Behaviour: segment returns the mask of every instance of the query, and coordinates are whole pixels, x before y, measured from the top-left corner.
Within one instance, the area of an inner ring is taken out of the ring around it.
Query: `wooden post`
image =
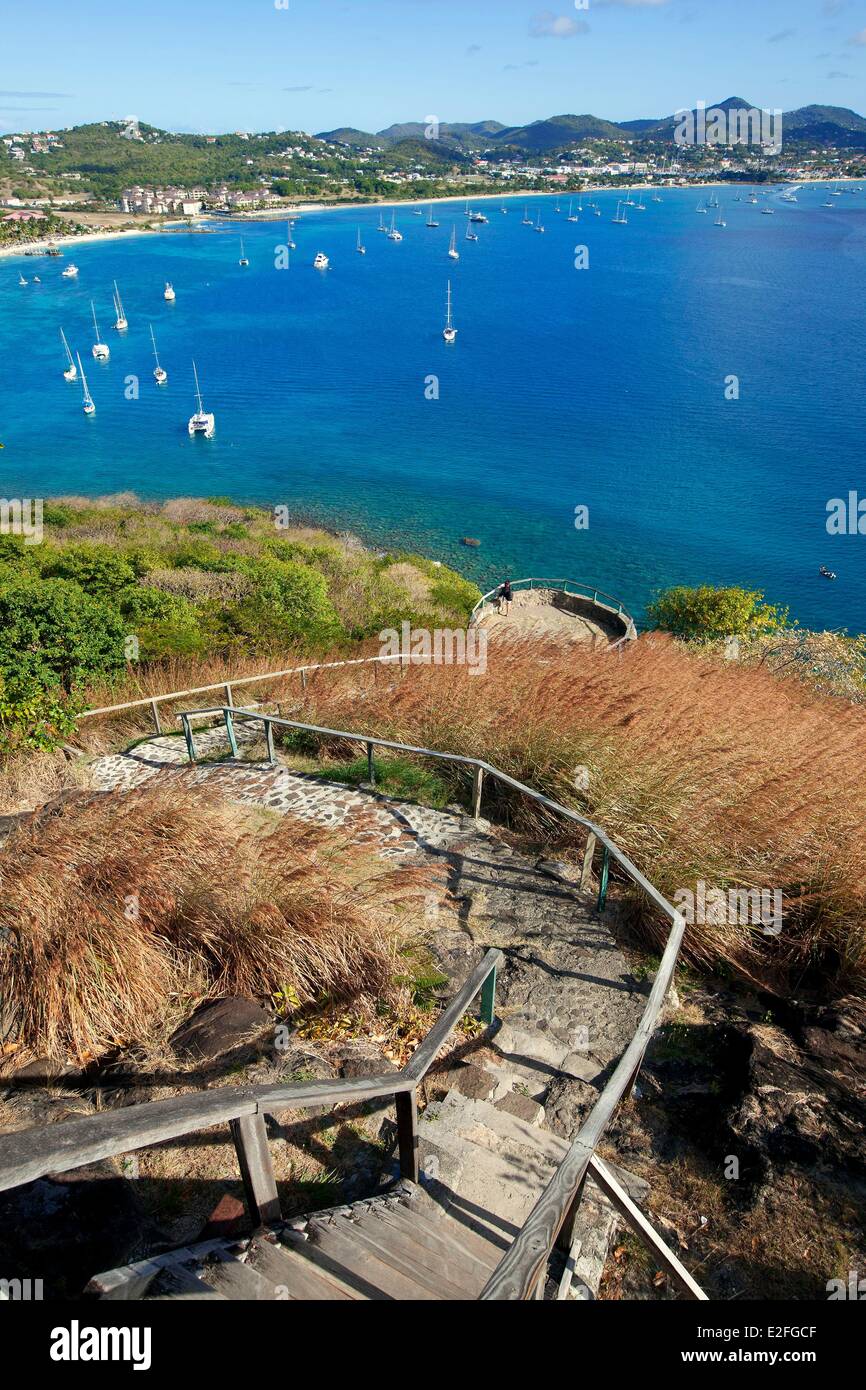
[[[233,758],[237,759],[238,755],[238,748],[234,729],[233,716],[230,709],[226,708],[224,711],[224,718],[231,751]]]
[[[417,1184],[420,1175],[418,1149],[417,1114],[417,1101],[415,1089],[410,1091],[397,1093],[395,1097],[397,1120],[399,1155],[401,1177]]]
[[[368,782],[375,787],[375,782],[374,747],[372,742],[367,742]]]
[[[254,1225],[270,1225],[278,1223],[282,1217],[273,1169],[269,1152],[266,1129],[263,1114],[257,1113],[230,1121],[230,1126],[240,1166],[248,1209]]]
[[[307,683],[307,679],[306,672],[303,668],[300,673],[301,679],[302,693],[306,693]]]
[[[610,852],[606,845],[604,847],[602,867],[597,905],[597,911],[600,913],[604,911],[607,895],[608,885]]]
[[[476,820],[480,818],[484,770],[480,767],[474,768],[473,789],[473,815]]]
[[[496,967],[494,967],[490,972],[482,987],[480,1001],[480,1012],[482,1021],[488,1025],[493,1025],[495,1014]]]
[[[151,699],[151,707],[156,731],[157,735],[161,735],[162,731],[157,702],[156,699]]]
[[[195,763],[196,759],[193,734],[188,715],[184,714],[180,717],[182,718],[183,728],[190,763]]]
[[[274,742],[273,725],[271,720],[265,719],[264,721],[267,748],[268,760],[272,765],[276,762]]]
[[[592,867],[597,841],[595,833],[588,833],[583,859],[580,880],[581,891],[590,892],[592,887]]]
[[[224,687],[227,705],[232,706],[233,704],[233,696],[232,687],[230,684],[226,683]]]

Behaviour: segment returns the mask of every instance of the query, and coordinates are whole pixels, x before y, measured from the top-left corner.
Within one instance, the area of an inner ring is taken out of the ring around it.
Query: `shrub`
[[[105,601],[85,592],[78,584],[66,579],[28,580],[0,585],[0,669],[6,678],[7,690],[28,692],[34,687],[60,686],[67,695],[86,678],[119,669],[123,664],[124,626],[117,610]]]
[[[710,586],[689,587],[681,586],[662,591],[654,602],[648,605],[647,614],[656,627],[687,640],[716,641],[729,636],[753,637],[785,627],[789,610],[766,604],[761,593],[740,588],[717,588]]]
[[[102,597],[115,597],[135,582],[136,574],[133,567],[125,557],[110,545],[81,542],[63,548],[55,553],[48,564],[43,567],[43,576],[73,581],[91,594]]]

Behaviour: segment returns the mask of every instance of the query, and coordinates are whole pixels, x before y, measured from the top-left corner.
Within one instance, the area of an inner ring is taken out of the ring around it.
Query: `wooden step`
[[[210,1286],[185,1266],[175,1265],[164,1270],[155,1278],[147,1295],[147,1301],[226,1301],[226,1295]]]
[[[294,1245],[278,1245],[262,1239],[253,1242],[250,1253],[249,1264],[258,1273],[272,1282],[277,1289],[285,1289],[288,1299],[306,1301],[341,1301],[357,1300],[362,1297],[359,1293],[326,1272],[317,1268],[309,1259],[304,1259]]]
[[[345,1224],[351,1239],[361,1247],[370,1250],[376,1257],[429,1291],[433,1297],[450,1301],[463,1301],[473,1297],[477,1291],[472,1266],[466,1257],[459,1255],[455,1249],[447,1260],[440,1252],[432,1251],[412,1234],[401,1230],[368,1212],[357,1220],[347,1219]]]
[[[381,1257],[365,1242],[352,1238],[351,1225],[345,1219],[337,1218],[332,1222],[311,1221],[309,1226],[310,1244],[316,1252],[329,1257],[344,1269],[343,1277],[356,1276],[378,1290],[386,1298],[398,1301],[436,1301],[437,1294],[410,1274],[401,1272],[382,1253]]]
[[[279,1295],[273,1283],[249,1265],[231,1257],[216,1260],[203,1268],[201,1277],[208,1286],[232,1300],[255,1301],[273,1301],[278,1299]]]
[[[419,1198],[410,1198],[405,1207],[410,1220],[419,1220],[425,1229],[429,1229],[435,1234],[440,1234],[457,1243],[460,1248],[473,1256],[488,1269],[497,1266],[511,1243],[505,1234],[482,1235],[463,1221],[458,1210],[453,1207],[447,1211],[419,1189]]]
[[[381,1214],[377,1213],[373,1219],[400,1232],[428,1251],[431,1257],[439,1261],[446,1270],[452,1261],[461,1268],[465,1268],[467,1286],[474,1289],[479,1278],[484,1284],[503,1253],[491,1247],[489,1259],[481,1260],[461,1241],[458,1233],[452,1230],[453,1223],[447,1219],[435,1224],[417,1211],[396,1208]],[[453,1282],[463,1284],[463,1280],[449,1274]]]

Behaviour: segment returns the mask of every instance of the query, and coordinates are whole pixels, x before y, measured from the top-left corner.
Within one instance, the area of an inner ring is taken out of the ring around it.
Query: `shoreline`
[[[188,221],[191,225],[224,220],[258,222],[282,221],[293,215],[307,215],[317,212],[334,212],[427,207],[468,201],[472,204],[484,202],[545,198],[566,199],[601,193],[620,193],[631,190],[644,192],[661,191],[673,192],[706,189],[758,187],[744,182],[734,184],[723,179],[710,182],[664,185],[651,181],[618,184],[588,185],[579,191],[555,189],[492,192],[467,197],[461,193],[418,199],[395,199],[370,202],[300,203],[277,208],[234,212],[214,212],[198,215]],[[51,237],[32,242],[0,247],[0,260],[19,256],[24,258],[27,251],[43,252],[49,247],[64,248],[115,239],[163,234],[167,227],[184,227],[185,220],[162,223],[159,227],[147,226],[117,230],[90,231],[81,235]],[[780,180],[764,187],[797,187],[854,183],[866,184],[863,178],[843,176],[826,180]]]

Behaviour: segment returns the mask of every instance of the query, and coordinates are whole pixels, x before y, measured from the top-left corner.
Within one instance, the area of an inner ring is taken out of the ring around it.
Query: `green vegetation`
[[[430,771],[421,764],[405,757],[374,758],[374,775],[377,788],[389,797],[416,802],[437,809],[443,809],[453,796],[447,782]],[[318,769],[318,775],[326,779],[356,785],[367,782],[370,774],[365,756],[349,763],[327,764]]]
[[[732,636],[754,638],[787,626],[788,611],[765,603],[761,593],[740,588],[718,588],[711,586],[688,587],[680,586],[662,591],[647,610],[648,616],[657,627],[682,639],[694,641],[716,641]]]
[[[274,658],[273,666],[284,665],[286,653],[314,655],[336,644],[364,640],[405,620],[427,627],[464,625],[480,592],[458,575],[417,556],[372,554],[359,544],[310,527],[277,529],[269,511],[235,506],[224,499],[182,499],[158,507],[127,497],[94,501],[67,498],[44,507],[45,539],[35,546],[16,536],[0,535],[0,751],[55,744],[69,733],[87,685],[99,684],[112,704],[125,698],[121,686],[133,672],[172,663]],[[195,669],[186,672],[187,684],[197,684]],[[156,687],[179,688],[165,680]]]

